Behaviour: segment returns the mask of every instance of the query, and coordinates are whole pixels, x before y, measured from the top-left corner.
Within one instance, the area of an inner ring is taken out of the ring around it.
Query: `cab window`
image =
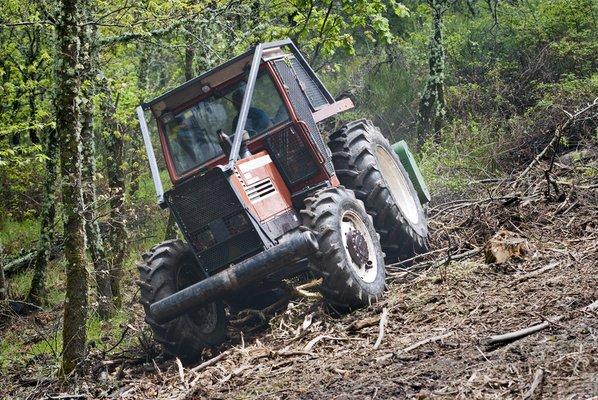
[[[221,130],[233,138],[243,97],[247,80],[243,79],[212,94],[186,109],[171,117],[169,121],[164,123],[166,139],[177,175],[182,175],[186,172],[199,166],[214,158],[223,155],[218,139],[217,131]],[[289,121],[289,114],[270,76],[263,71],[257,78],[252,100],[245,127],[251,137],[258,136],[274,126]]]

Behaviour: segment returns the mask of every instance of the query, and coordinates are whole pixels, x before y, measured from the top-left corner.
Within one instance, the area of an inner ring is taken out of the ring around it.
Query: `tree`
[[[429,135],[433,135],[435,140],[439,142],[444,117],[446,113],[446,108],[444,88],[445,53],[443,39],[443,14],[447,11],[449,4],[449,0],[428,0],[428,3],[432,10],[432,32],[429,44],[429,75],[422,95],[420,101],[418,115],[418,145],[422,145],[424,141]]]
[[[110,282],[110,268],[97,217],[98,199],[96,187],[96,137],[94,129],[94,107],[93,98],[95,93],[98,57],[96,45],[97,37],[97,28],[92,24],[87,24],[80,30],[81,40],[82,89],[83,97],[81,109],[82,119],[81,137],[83,142],[82,155],[82,175],[83,197],[85,208],[85,230],[87,237],[87,242],[92,262],[94,266],[98,306],[98,315],[103,319],[109,319],[114,313],[112,290]],[[86,14],[92,14],[89,6]]]
[[[40,235],[37,246],[36,254],[33,263],[34,271],[29,292],[27,297],[27,301],[36,305],[43,305],[46,301],[46,286],[45,288],[47,264],[49,260],[54,237],[54,230],[56,210],[56,184],[59,180],[57,169],[57,165],[59,154],[59,148],[56,129],[51,128],[47,130],[47,136],[45,170],[44,194],[40,219],[41,223]]]
[[[114,305],[118,308],[122,306],[121,283],[128,235],[125,220],[125,193],[126,187],[124,163],[125,131],[116,119],[117,101],[113,101],[111,89],[107,78],[103,77],[100,81],[102,96],[101,107],[103,126],[103,137],[107,152],[107,169],[110,203],[110,222],[109,239],[111,254],[110,281]]]
[[[60,0],[56,26],[57,42],[56,87],[55,100],[56,126],[60,149],[64,227],[64,250],[66,269],[66,295],[64,307],[62,374],[66,375],[76,370],[78,364],[86,354],[86,332],[88,277],[86,266],[85,241],[81,176],[81,115],[79,105],[81,98],[81,84],[78,70],[80,66],[80,48],[78,23],[81,19],[84,2],[80,0]]]

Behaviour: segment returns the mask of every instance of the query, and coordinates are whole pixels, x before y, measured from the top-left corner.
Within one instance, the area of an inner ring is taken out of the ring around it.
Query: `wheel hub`
[[[369,259],[368,247],[366,240],[364,236],[360,231],[352,229],[347,234],[347,249],[353,261],[360,266],[366,264]]]

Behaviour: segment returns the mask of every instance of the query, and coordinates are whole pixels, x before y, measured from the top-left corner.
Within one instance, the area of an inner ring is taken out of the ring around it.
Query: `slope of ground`
[[[24,365],[16,365],[2,377],[0,392],[6,398],[309,399],[460,398],[464,399],[517,398],[588,399],[598,396],[598,273],[598,197],[596,148],[537,164],[533,169],[508,180],[471,187],[479,197],[437,205],[431,210],[432,252],[408,269],[400,265],[389,266],[389,286],[385,300],[364,310],[336,318],[325,310],[319,298],[305,291],[291,302],[283,305],[274,316],[251,313],[231,316],[230,338],[217,353],[206,352],[202,363],[185,366],[173,359],[164,359],[148,337],[140,307],[131,299],[131,314],[121,336],[113,338],[113,347],[91,350],[87,363],[89,375],[62,383],[51,377],[54,372],[46,358],[32,358]],[[1,332],[58,329],[59,309],[5,322]],[[485,250],[489,239],[500,231],[523,247],[505,263],[486,263]],[[544,322],[546,328],[518,340],[489,347],[487,337],[514,331]]]

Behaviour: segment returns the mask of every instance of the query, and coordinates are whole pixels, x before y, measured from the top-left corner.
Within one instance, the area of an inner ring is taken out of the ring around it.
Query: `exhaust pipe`
[[[239,289],[257,282],[274,272],[282,266],[294,263],[302,259],[318,250],[318,240],[312,231],[305,231],[291,236],[285,241],[275,246],[218,273],[154,303],[150,307],[151,316],[159,323],[165,323],[195,308],[203,306],[212,301],[226,297]]]

